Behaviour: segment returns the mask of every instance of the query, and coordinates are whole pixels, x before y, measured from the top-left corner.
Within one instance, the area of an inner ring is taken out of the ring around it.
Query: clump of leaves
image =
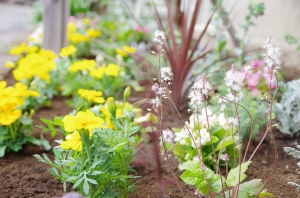
[[[283,147],[284,151],[288,153],[288,154],[293,156],[294,158],[299,159],[300,159],[300,151],[296,149],[291,147],[284,147],[284,149]],[[290,184],[296,186],[299,191],[300,191],[300,185],[296,183],[292,182],[288,182],[288,184]],[[300,146],[300,145],[297,145],[297,147],[299,150]],[[299,168],[300,166],[300,162],[296,165],[298,165]]]
[[[299,93],[300,79],[296,80],[294,80],[287,83],[287,88],[286,92],[282,95],[280,102],[275,104],[274,112],[275,112],[278,122],[277,128],[283,133],[286,134],[299,136],[300,134],[300,95]]]

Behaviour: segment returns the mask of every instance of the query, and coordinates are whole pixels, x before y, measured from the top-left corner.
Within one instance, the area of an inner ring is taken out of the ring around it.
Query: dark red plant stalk
[[[164,47],[166,54],[166,56],[172,68],[173,76],[173,88],[172,97],[177,107],[180,108],[181,103],[187,90],[191,84],[190,80],[192,76],[193,71],[198,61],[202,58],[212,49],[214,42],[208,42],[203,46],[205,46],[197,56],[195,53],[198,49],[198,47],[212,19],[214,13],[213,11],[207,22],[204,29],[197,39],[193,40],[193,36],[195,32],[195,27],[202,3],[202,0],[198,0],[192,13],[192,19],[190,23],[188,21],[189,4],[183,8],[181,24],[179,31],[181,35],[181,43],[177,43],[175,33],[175,29],[173,19],[171,13],[171,9],[170,0],[165,0],[168,11],[168,16],[167,20],[169,29],[169,31],[165,34],[168,35],[164,43]],[[154,3],[155,13],[159,28],[164,31],[163,24],[155,5]],[[215,37],[213,41],[218,40]]]

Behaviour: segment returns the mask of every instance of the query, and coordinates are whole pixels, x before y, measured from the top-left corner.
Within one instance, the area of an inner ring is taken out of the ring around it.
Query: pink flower
[[[249,88],[257,87],[260,81],[261,77],[261,72],[259,72],[252,74],[248,74],[247,79],[247,81]]]
[[[251,88],[251,93],[253,98],[258,96],[261,92],[259,91],[257,87],[253,87],[255,88]]]
[[[150,32],[150,28],[146,27],[142,27],[142,26],[138,24],[135,26],[135,30],[139,32],[144,32],[142,33],[148,34]]]
[[[261,68],[264,64],[264,60],[257,59],[253,61],[252,62],[251,64],[254,69]]]

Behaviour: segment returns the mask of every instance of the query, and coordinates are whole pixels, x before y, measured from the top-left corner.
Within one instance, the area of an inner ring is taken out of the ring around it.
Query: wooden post
[[[68,42],[67,35],[67,30],[68,20],[70,13],[70,1],[68,0],[44,0],[44,12],[43,16],[44,28],[44,34],[43,32],[44,37],[43,46],[45,49],[49,49],[55,51],[53,52],[59,53],[62,47],[63,47],[67,46]]]

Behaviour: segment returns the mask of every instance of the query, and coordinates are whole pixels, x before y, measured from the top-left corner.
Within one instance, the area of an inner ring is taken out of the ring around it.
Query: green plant
[[[215,94],[212,86],[208,81],[205,75],[197,79],[192,86],[188,96],[190,100],[190,109],[193,113],[189,122],[186,122],[182,130],[175,130],[175,133],[168,129],[162,130],[163,110],[162,112],[163,99],[167,99],[174,107],[180,118],[184,121],[170,95],[169,86],[173,83],[172,79],[173,75],[170,67],[161,67],[160,57],[163,56],[163,43],[166,38],[162,31],[157,31],[154,35],[154,40],[158,42],[157,50],[159,70],[159,74],[157,82],[151,88],[155,94],[155,98],[151,99],[152,110],[157,113],[159,121],[159,133],[164,157],[165,156],[175,181],[178,184],[177,180],[170,164],[169,151],[173,148],[173,153],[179,157],[179,161],[184,162],[179,165],[179,170],[185,170],[180,178],[187,184],[197,187],[195,195],[209,195],[209,197],[230,197],[234,198],[274,196],[270,193],[264,191],[265,186],[270,179],[275,169],[277,158],[276,143],[274,143],[275,157],[274,163],[270,174],[265,183],[258,179],[242,183],[246,177],[245,173],[255,154],[268,133],[274,138],[272,129],[273,109],[274,98],[278,88],[277,80],[277,73],[281,67],[280,63],[280,49],[272,45],[273,40],[270,36],[263,47],[267,52],[265,56],[266,70],[270,78],[267,82],[269,90],[265,94],[263,98],[267,106],[264,116],[267,121],[267,128],[262,139],[250,157],[247,159],[251,138],[249,139],[244,154],[242,151],[243,142],[241,140],[243,127],[247,126],[250,129],[249,136],[252,137],[253,131],[253,118],[247,108],[249,104],[243,105],[245,80],[252,71],[252,67],[248,65],[242,70],[238,70],[233,63],[230,70],[225,74],[224,83],[226,87],[225,97],[222,93]],[[218,98],[221,105],[217,107],[223,118],[216,121],[216,117],[208,108],[209,100],[213,94]],[[220,169],[221,164],[226,167],[226,174],[222,173]],[[249,119],[241,116],[241,111],[245,111]],[[178,185],[183,197],[184,193],[180,186]],[[248,122],[248,126],[244,124]],[[228,168],[232,168],[229,172]],[[158,197],[162,197],[161,193]],[[172,145],[176,142],[175,146]]]
[[[80,111],[73,115],[67,115],[63,120],[64,130],[69,133],[73,132],[67,136],[65,141],[56,141],[61,145],[54,148],[55,159],[53,163],[44,153],[43,157],[35,155],[38,160],[48,164],[53,167],[49,171],[52,175],[62,181],[66,191],[66,183],[72,183],[74,188],[82,194],[88,197],[126,197],[134,191],[134,179],[139,178],[129,174],[135,171],[129,166],[136,151],[136,146],[142,142],[144,137],[144,130],[133,122],[133,118],[140,116],[136,108],[131,105],[125,99],[124,103],[120,102],[117,103],[113,98],[109,98],[105,105],[99,105],[85,111]],[[126,91],[124,98],[128,98],[128,91]]]
[[[288,44],[292,45],[296,45],[297,46],[296,50],[300,50],[300,45],[299,38],[295,37],[291,35],[285,35],[285,39]]]
[[[32,117],[34,113],[34,110],[27,111],[25,108],[26,101],[28,102],[29,98],[38,97],[40,96],[38,92],[30,90],[26,86],[21,83],[17,83],[12,87],[7,87],[7,83],[4,81],[0,81],[0,145],[0,157],[3,157],[7,153],[11,151],[17,151],[21,150],[24,144],[28,143],[40,146],[44,146],[48,151],[51,147],[48,141],[43,138],[42,134],[39,140],[33,136],[32,121]]]
[[[280,102],[275,104],[274,113],[275,111],[276,118],[278,122],[277,128],[283,133],[288,134],[292,136],[299,136],[300,132],[300,98],[298,90],[300,85],[300,79],[296,80],[294,80],[287,83],[286,82],[285,88],[286,86],[286,92],[284,92],[280,101]]]
[[[291,147],[285,147],[283,148],[285,152],[287,152],[290,156],[291,154],[294,158],[299,159],[300,159],[300,151],[296,149]],[[297,187],[300,192],[300,185],[296,183],[292,182],[289,182],[287,183]],[[297,145],[297,147],[299,150],[300,146],[300,145]],[[297,167],[300,167],[300,163],[296,164],[299,166]]]

